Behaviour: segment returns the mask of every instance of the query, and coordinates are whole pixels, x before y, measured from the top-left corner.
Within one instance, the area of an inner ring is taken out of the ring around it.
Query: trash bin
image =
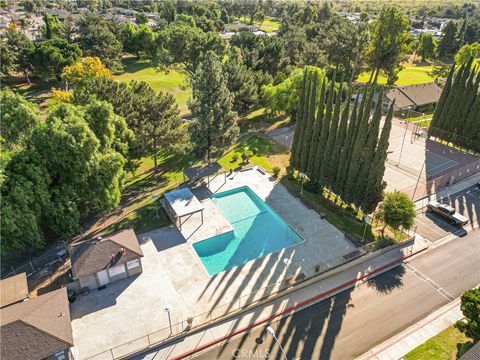
[[[71,303],[75,302],[76,296],[75,292],[73,292],[75,291],[70,289],[67,291],[67,295],[69,303]]]

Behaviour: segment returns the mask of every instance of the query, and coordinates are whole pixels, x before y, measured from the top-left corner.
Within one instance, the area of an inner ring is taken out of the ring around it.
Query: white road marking
[[[405,267],[411,271],[421,279],[428,284],[433,288],[440,294],[449,300],[452,301],[456,298],[455,297],[426,275],[408,263],[405,263]]]

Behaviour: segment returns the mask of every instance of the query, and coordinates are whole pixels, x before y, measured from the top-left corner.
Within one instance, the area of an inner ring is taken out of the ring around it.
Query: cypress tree
[[[332,116],[332,111],[334,91],[334,81],[332,78],[330,85],[327,96],[327,103],[326,107],[324,120],[322,124],[321,132],[316,151],[313,176],[314,181],[322,181],[324,177],[325,170],[323,164],[325,146],[329,135],[330,125],[331,120]]]
[[[455,62],[451,68],[449,73],[444,87],[438,102],[435,109],[429,129],[429,136],[434,135],[432,136],[439,136],[439,132],[435,130],[443,128],[443,113],[445,110],[445,106],[446,100],[448,96],[452,85],[453,77],[455,70]]]
[[[305,127],[305,133],[302,143],[301,162],[299,168],[301,172],[305,172],[307,168],[308,157],[309,155],[309,150],[311,146],[312,134],[313,129],[315,120],[315,108],[317,100],[317,84],[318,74],[313,70],[313,81],[310,81],[310,86],[312,87],[311,92],[309,108],[306,126]]]
[[[331,167],[330,171],[332,175],[332,187],[333,191],[339,195],[338,190],[339,176],[340,170],[342,167],[341,159],[342,159],[346,136],[347,136],[347,131],[348,119],[350,110],[351,94],[352,84],[350,83],[344,107],[343,108],[339,126],[337,136],[335,141],[333,153],[335,154],[335,160],[331,162]]]
[[[298,168],[298,163],[296,160],[298,159],[299,145],[300,132],[301,132],[303,116],[305,96],[307,83],[307,70],[305,69],[303,78],[302,82],[302,86],[300,95],[299,102],[296,114],[296,121],[293,139],[292,142],[291,150],[290,165],[294,168]]]
[[[364,108],[363,113],[359,119],[358,134],[357,134],[349,166],[347,186],[346,196],[345,197],[347,201],[356,205],[357,207],[360,206],[360,200],[357,196],[357,191],[356,186],[360,169],[364,165],[365,149],[366,141],[368,137],[369,124],[370,110],[372,105],[375,87],[372,87]]]
[[[332,171],[332,163],[336,163],[337,155],[334,151],[334,147],[337,136],[338,126],[339,125],[340,109],[342,101],[341,90],[343,86],[343,75],[340,82],[340,86],[335,98],[335,107],[333,113],[329,134],[324,154],[324,157],[322,162],[325,169],[324,178],[325,176],[325,181],[329,186],[331,188],[335,177]]]
[[[389,145],[389,138],[392,125],[394,102],[390,106],[388,114],[385,121],[375,153],[369,173],[367,182],[369,185],[364,194],[362,205],[365,212],[369,213],[373,212],[380,201],[382,196],[382,193],[386,186],[386,184],[383,180],[385,169],[385,165],[388,155],[387,153]]]
[[[306,172],[310,177],[313,177],[315,161],[316,152],[319,142],[323,121],[324,110],[325,104],[326,86],[325,77],[323,77],[320,93],[320,98],[317,110],[317,116],[313,130],[312,137],[311,146],[310,146]]]
[[[347,176],[349,161],[350,150],[351,150],[353,146],[351,146],[354,140],[355,129],[357,125],[356,124],[358,105],[358,95],[355,100],[348,124],[348,127],[346,132],[346,136],[342,150],[339,160],[339,165],[336,178],[337,179],[335,188],[337,194],[341,196],[344,192],[345,188],[345,180]]]
[[[443,125],[442,129],[448,132],[447,134],[444,134],[443,139],[448,141],[452,141],[451,133],[454,126],[455,120],[455,114],[458,110],[458,107],[461,103],[461,96],[462,92],[461,87],[461,81],[463,77],[463,73],[465,68],[465,63],[460,68],[460,69],[456,75],[450,91],[450,93],[445,104],[445,110],[442,115],[443,119]]]
[[[380,121],[381,123],[383,93],[380,92],[374,113],[369,128],[364,155],[363,166],[361,167],[356,185],[356,198],[364,200],[365,194],[370,188],[373,184],[368,183],[368,176],[371,170],[373,163],[377,146],[379,135]],[[365,204],[360,200],[363,209]]]

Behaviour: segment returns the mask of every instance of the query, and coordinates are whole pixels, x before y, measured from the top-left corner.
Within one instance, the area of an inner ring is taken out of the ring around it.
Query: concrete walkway
[[[405,257],[426,249],[426,244],[424,240],[418,239],[413,243],[406,244],[381,254],[369,254],[333,270],[330,274],[320,275],[316,281],[311,283],[307,281],[305,287],[295,290],[271,301],[261,304],[255,308],[246,311],[237,317],[226,320],[203,330],[194,332],[182,338],[138,356],[134,359],[164,359],[181,358],[194,349],[210,348],[210,346],[219,346],[227,339],[243,333],[256,326],[265,326],[273,318],[277,319],[282,316],[287,316],[294,312],[302,309],[366,280],[371,275],[377,275],[395,266]],[[189,354],[185,358],[190,358]]]
[[[372,349],[355,360],[396,360],[401,358],[411,351],[431,338],[435,336],[464,317],[460,309],[460,297],[453,301],[429,315],[429,316],[414,324],[397,335]]]

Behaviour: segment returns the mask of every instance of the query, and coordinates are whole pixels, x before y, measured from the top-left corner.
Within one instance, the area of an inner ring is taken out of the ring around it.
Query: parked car
[[[448,205],[436,202],[437,201],[431,201],[427,206],[427,211],[435,213],[442,216],[449,221],[450,224],[453,225],[463,226],[468,223],[468,219],[464,216],[456,212],[454,208]]]

